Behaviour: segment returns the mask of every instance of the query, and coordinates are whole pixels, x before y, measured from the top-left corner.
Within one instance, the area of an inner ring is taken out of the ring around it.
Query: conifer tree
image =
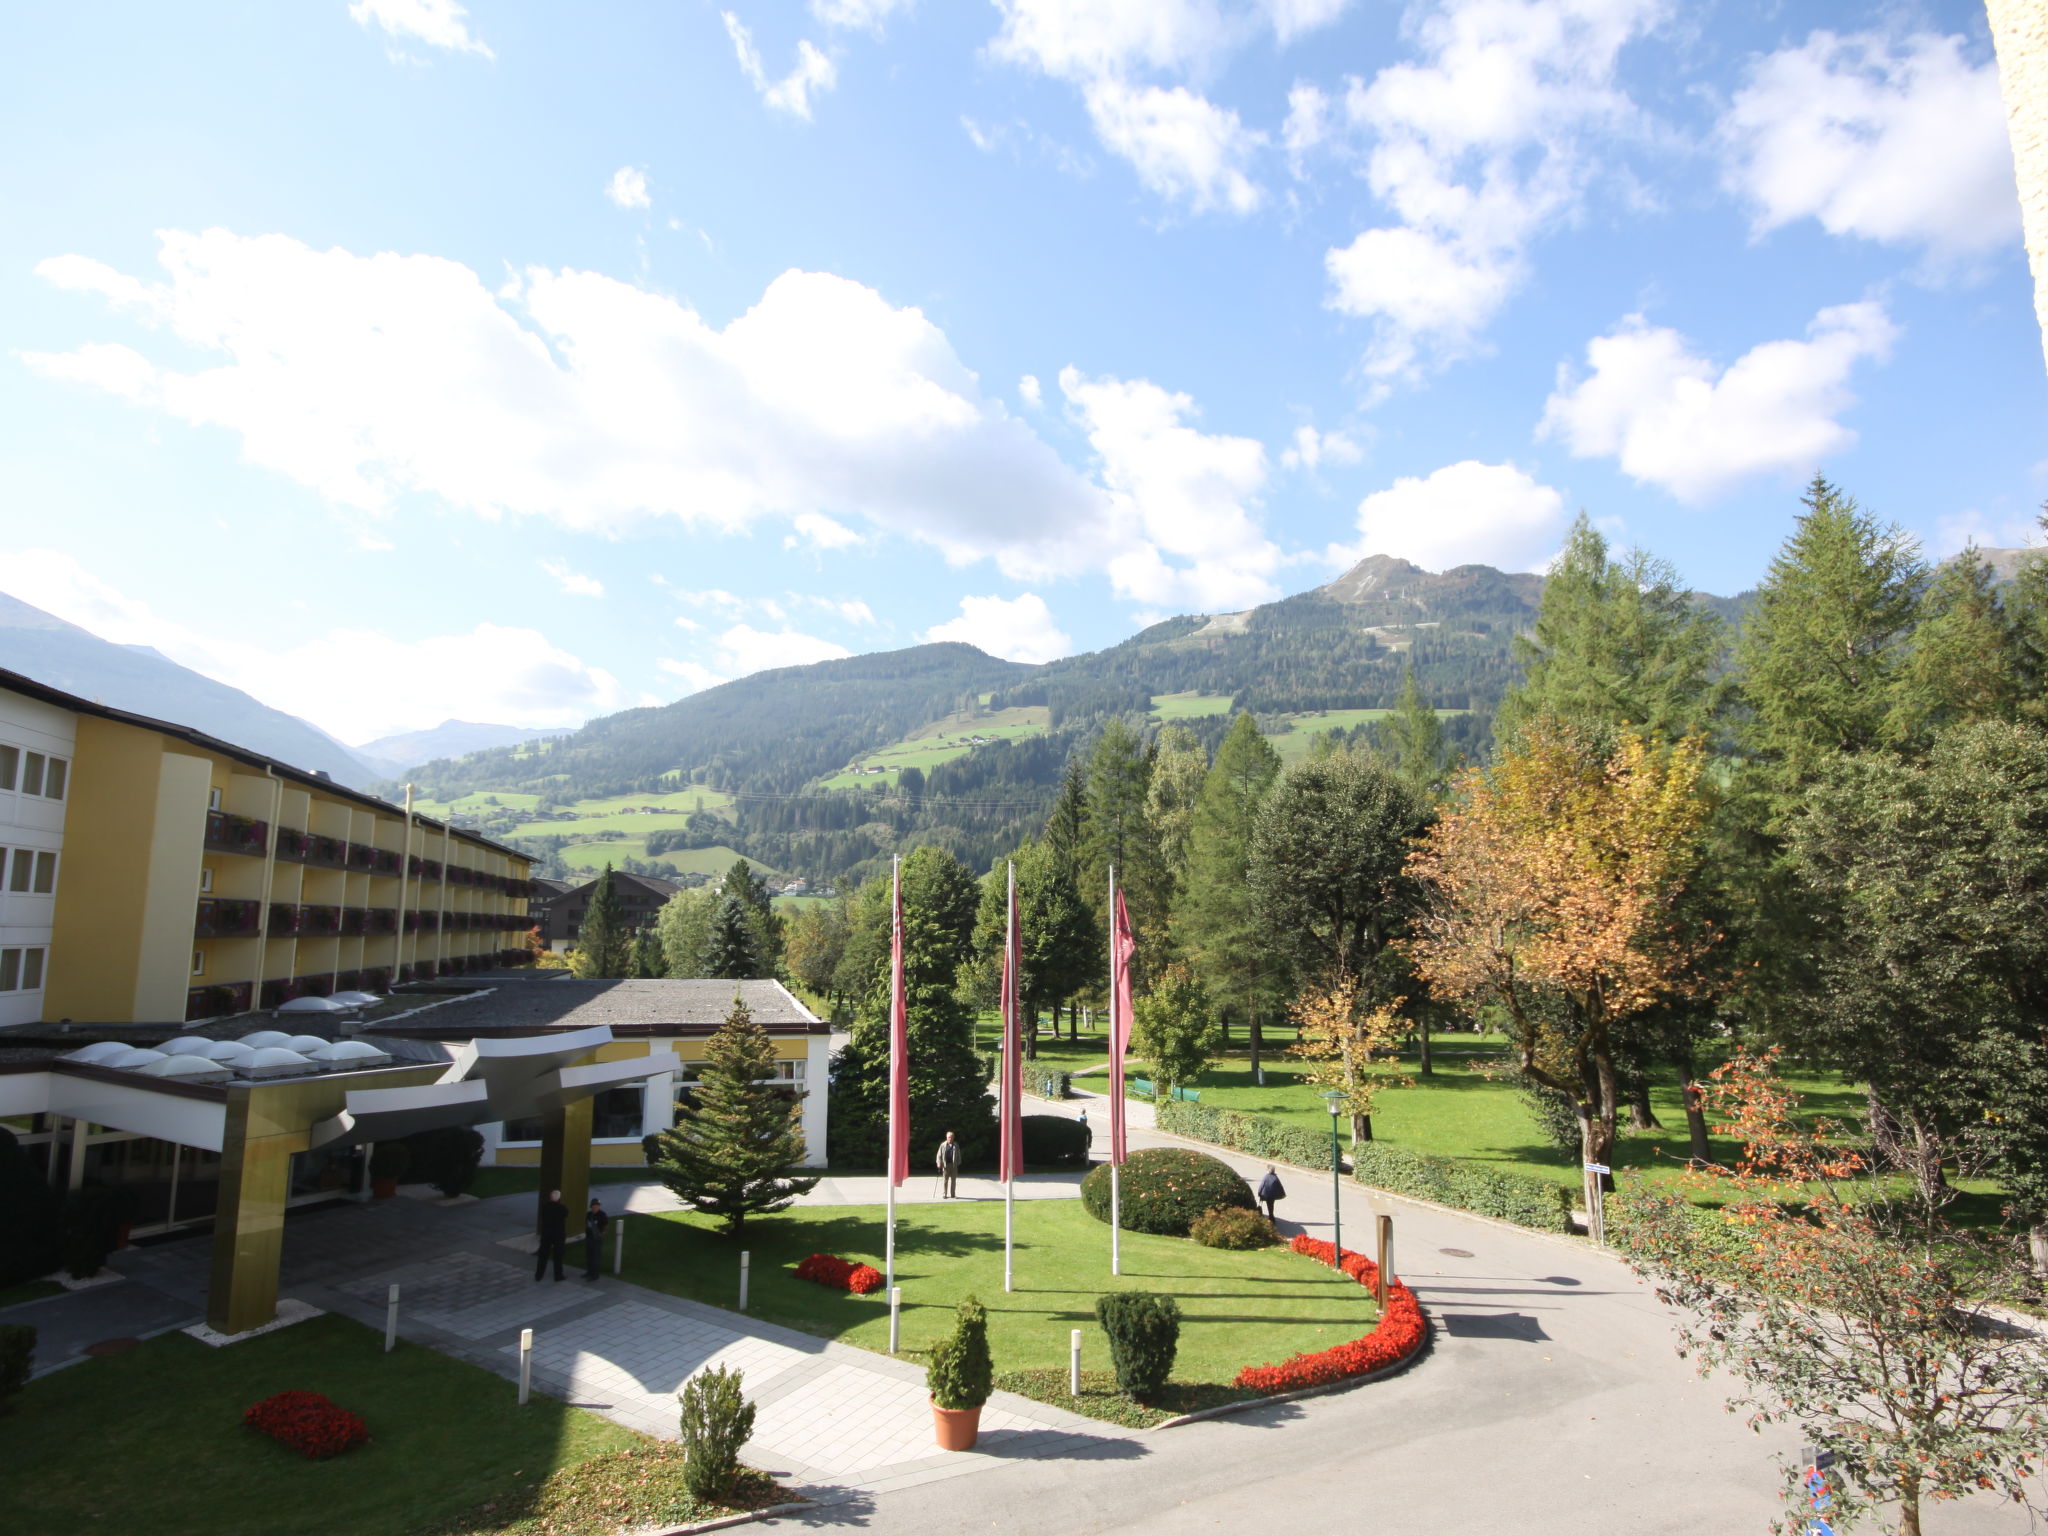
[[[783,923],[779,915],[775,913],[765,879],[755,873],[750,863],[741,857],[728,869],[719,894],[737,899],[741,904],[753,935],[752,943],[757,963],[762,968],[751,974],[766,977],[778,974],[783,945]]]
[[[1228,730],[1203,785],[1190,825],[1187,875],[1173,913],[1173,930],[1180,948],[1191,959],[1216,1003],[1253,1023],[1252,1065],[1256,1066],[1261,1038],[1255,1021],[1282,993],[1282,978],[1259,942],[1247,875],[1253,825],[1259,808],[1280,773],[1280,759],[1249,713],[1239,713]]]
[[[1036,1019],[1040,1009],[1054,1009],[1057,1036],[1057,1009],[1098,975],[1103,951],[1095,918],[1043,843],[1027,843],[1013,856],[1016,867],[1019,937],[1023,965],[1020,1010],[1025,1023],[1026,1056],[1036,1056]],[[1007,924],[1007,861],[999,857],[981,883],[974,939],[979,974],[991,983],[990,996],[1000,984],[1001,959]]]
[[[706,1062],[675,1127],[657,1134],[653,1171],[690,1208],[722,1218],[727,1235],[740,1236],[747,1217],[781,1211],[815,1187],[819,1178],[799,1174],[806,1152],[800,1128],[800,1101],[804,1096],[777,1083],[774,1044],[737,996],[723,1025],[707,1041]]]
[[[653,979],[665,977],[667,973],[665,956],[660,940],[652,928],[641,930],[635,937],[633,948],[632,975],[639,979]]]
[[[1059,791],[1047,820],[1042,842],[1063,874],[1079,889],[1083,877],[1087,816],[1087,766],[1077,753],[1069,756],[1062,771]]]
[[[971,960],[978,893],[973,876],[946,850],[926,845],[905,856],[902,866],[906,999],[913,1157],[926,1159],[947,1130],[955,1131],[969,1163],[985,1160],[994,1144],[988,1066],[973,1050],[973,1012],[959,994],[960,973]],[[845,1049],[834,1058],[831,1158],[836,1165],[876,1167],[885,1160],[888,1101],[890,967],[890,881],[886,876],[863,884],[855,900],[843,973],[860,1006]]]
[[[1397,777],[1425,801],[1435,802],[1448,779],[1443,728],[1438,715],[1422,696],[1414,668],[1410,665],[1405,674],[1403,690],[1393,711],[1380,722],[1379,739]]]
[[[738,897],[728,894],[720,898],[713,912],[705,936],[700,972],[707,977],[726,979],[760,978],[766,973],[757,947],[757,935],[746,908]]]
[[[1146,810],[1170,897],[1185,877],[1189,842],[1195,807],[1209,769],[1207,754],[1192,733],[1182,726],[1169,726],[1160,733],[1148,791]]]
[[[1891,737],[1902,743],[1919,743],[1949,724],[2011,718],[2017,713],[2026,676],[2019,636],[1998,590],[1996,575],[1972,545],[1936,571],[1920,604],[1891,725]]]
[[[632,937],[626,926],[615,888],[613,868],[608,862],[597,883],[580,925],[576,949],[571,954],[572,973],[581,979],[622,978],[632,974]]]
[[[1123,893],[1140,944],[1133,964],[1140,987],[1160,960],[1156,944],[1146,942],[1164,934],[1165,903],[1164,872],[1154,831],[1146,813],[1152,764],[1139,733],[1120,717],[1110,719],[1089,754],[1087,776],[1087,815],[1080,891],[1085,904],[1107,904],[1111,869]]]

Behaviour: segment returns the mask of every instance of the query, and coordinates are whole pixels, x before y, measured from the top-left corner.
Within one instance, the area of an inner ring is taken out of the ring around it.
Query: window
[[[9,948],[0,949],[0,993],[38,990],[42,987],[46,952],[45,947]]]
[[[27,849],[14,849],[12,853],[12,861],[6,887],[10,892],[25,893],[31,889],[33,852]]]
[[[205,955],[203,951],[195,950],[192,955],[191,976],[204,976],[205,964]]]
[[[48,895],[54,893],[58,856],[54,851],[17,848],[10,850],[0,849],[0,882],[4,882],[4,889],[12,893]]]
[[[67,760],[9,746],[0,746],[0,791],[17,790],[22,794],[64,799],[68,776]]]
[[[26,795],[38,795],[42,794],[44,764],[46,760],[44,754],[28,751],[24,756],[20,787],[20,792]]]
[[[210,787],[208,793],[208,811],[213,812],[219,812],[222,808],[222,790],[218,787]]]
[[[12,746],[0,746],[0,791],[15,791],[19,768],[20,750]]]
[[[212,893],[214,886],[214,871],[209,867],[202,867],[200,874],[199,888],[201,893]]]
[[[57,858],[56,853],[47,849],[35,852],[32,890],[34,894],[50,895],[54,892]]]
[[[65,760],[51,757],[47,762],[43,792],[45,797],[56,800],[62,800],[65,794],[68,766]]]

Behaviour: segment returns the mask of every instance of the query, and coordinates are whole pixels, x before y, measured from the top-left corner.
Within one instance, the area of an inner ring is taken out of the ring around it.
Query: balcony
[[[396,851],[374,848],[371,870],[374,875],[394,877],[401,873],[401,857]]]
[[[249,1011],[254,987],[248,982],[232,984],[216,984],[188,989],[186,1021],[224,1016]]]
[[[368,908],[366,912],[364,932],[366,936],[394,935],[398,930],[397,915],[396,910],[391,908]]]
[[[309,865],[339,869],[347,867],[347,846],[341,839],[314,834],[307,837],[307,847],[302,861]]]
[[[341,934],[345,937],[361,937],[367,932],[367,909],[356,907],[346,907],[341,912]]]
[[[270,904],[266,931],[270,937],[275,938],[294,936],[301,931],[302,924],[300,908],[296,904],[274,902]]]
[[[304,831],[280,826],[276,831],[275,854],[278,859],[303,863],[310,845],[310,839]]]
[[[263,905],[260,901],[216,898],[207,897],[198,900],[194,936],[199,939],[245,937],[254,936],[262,929]]]
[[[302,935],[310,937],[338,936],[342,930],[342,908],[330,905],[307,905],[301,907]]]
[[[443,867],[439,861],[429,860],[415,855],[409,857],[408,864],[409,873],[417,879],[440,881],[443,877]]]
[[[351,871],[368,872],[373,868],[378,850],[370,845],[355,843],[345,844],[345,864]]]
[[[267,822],[220,811],[209,811],[206,815],[204,844],[207,850],[260,857],[267,852],[270,828]]]

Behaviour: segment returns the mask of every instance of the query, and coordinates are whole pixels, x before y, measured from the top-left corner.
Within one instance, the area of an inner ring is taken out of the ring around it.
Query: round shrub
[[[1225,1250],[1251,1250],[1267,1247],[1277,1241],[1277,1233],[1272,1223],[1261,1213],[1236,1207],[1223,1207],[1205,1213],[1192,1223],[1189,1235],[1203,1245]]]
[[[1024,1162],[1030,1167],[1085,1168],[1088,1164],[1089,1129],[1078,1120],[1048,1115],[1027,1115],[1022,1118],[1021,1125]]]
[[[1132,1153],[1123,1166],[1121,1178],[1121,1214],[1123,1229],[1169,1236],[1187,1236],[1194,1222],[1206,1213],[1222,1208],[1256,1209],[1250,1187],[1232,1168],[1212,1156],[1181,1148],[1149,1148]],[[1081,1183],[1082,1202],[1089,1213],[1106,1224],[1110,1219],[1111,1187],[1110,1164],[1097,1165]]]

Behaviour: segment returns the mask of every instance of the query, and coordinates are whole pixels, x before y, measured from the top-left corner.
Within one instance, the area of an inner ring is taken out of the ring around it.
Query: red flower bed
[[[1390,1285],[1387,1303],[1375,1328],[1363,1338],[1321,1351],[1296,1355],[1276,1365],[1248,1366],[1239,1372],[1235,1385],[1269,1394],[1317,1386],[1376,1371],[1400,1362],[1419,1349],[1427,1336],[1427,1322],[1411,1289],[1397,1279]],[[1330,1243],[1297,1234],[1291,1243],[1294,1251],[1341,1270],[1366,1287],[1377,1285],[1378,1265],[1364,1255],[1345,1249],[1340,1256]]]
[[[358,1414],[339,1408],[321,1393],[294,1390],[275,1395],[246,1410],[243,1423],[312,1459],[323,1459],[337,1455],[369,1439],[366,1423]]]
[[[849,1261],[829,1254],[813,1254],[799,1263],[794,1269],[795,1277],[858,1294],[866,1294],[880,1288],[884,1282],[884,1276],[870,1265]]]

